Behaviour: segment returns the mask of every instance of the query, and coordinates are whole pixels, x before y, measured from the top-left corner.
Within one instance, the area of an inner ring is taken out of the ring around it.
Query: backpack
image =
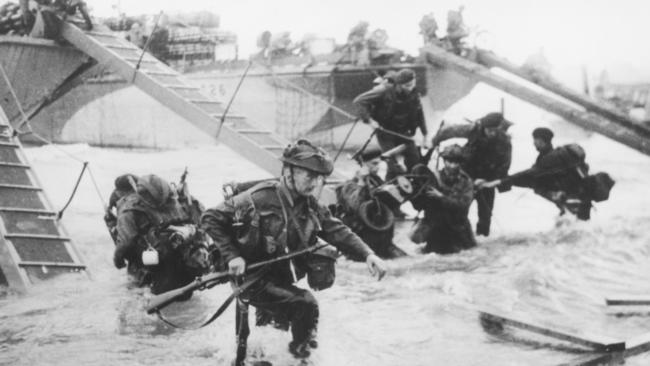
[[[607,200],[610,192],[615,183],[615,182],[608,173],[600,172],[593,175],[588,176],[585,181],[585,186],[588,194],[591,199],[596,202],[599,202]]]
[[[540,168],[545,170],[558,171],[578,166],[584,164],[586,155],[584,149],[579,145],[574,143],[572,144],[564,145],[556,148],[541,158],[536,165]]]

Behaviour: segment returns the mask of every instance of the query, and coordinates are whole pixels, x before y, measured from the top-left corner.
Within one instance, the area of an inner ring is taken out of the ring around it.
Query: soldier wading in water
[[[313,194],[322,187],[325,177],[333,172],[333,162],[325,152],[304,139],[286,148],[281,158],[283,164],[281,180],[263,182],[227,200],[215,208],[207,210],[202,217],[202,226],[215,242],[231,273],[237,276],[243,275],[248,264],[270,259],[315,245],[319,237],[328,243],[364,258],[371,273],[381,279],[386,272],[385,264],[361,239],[339,220],[333,217],[327,208],[317,202]],[[257,277],[257,281],[245,290],[240,297],[242,301],[277,317],[289,321],[293,340],[289,344],[289,351],[296,357],[304,358],[310,356],[310,349],[317,347],[316,334],[319,312],[318,304],[311,292],[293,285],[306,274],[311,287],[318,290],[329,287],[333,283],[334,260],[320,256],[324,252],[317,251],[310,254],[279,262],[246,274],[246,280]]]

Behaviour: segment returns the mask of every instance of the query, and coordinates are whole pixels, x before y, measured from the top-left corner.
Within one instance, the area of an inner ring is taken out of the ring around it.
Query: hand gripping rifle
[[[150,299],[146,307],[146,311],[149,315],[155,313],[174,302],[180,298],[195,290],[202,290],[207,288],[211,288],[220,283],[222,283],[232,275],[227,271],[222,271],[199,277],[194,281],[183,287],[160,294],[155,296]],[[327,243],[322,243],[297,251],[293,252],[268,260],[255,263],[246,268],[246,274],[254,270],[276,263],[313,252],[328,245]]]

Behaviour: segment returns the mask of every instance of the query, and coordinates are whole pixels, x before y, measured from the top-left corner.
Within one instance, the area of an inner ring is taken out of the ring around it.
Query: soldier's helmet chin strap
[[[283,174],[282,179],[284,180],[285,186],[294,192],[297,192],[295,185],[294,169],[293,165],[289,164],[288,164],[284,167],[288,167],[290,172],[290,180],[289,177]]]

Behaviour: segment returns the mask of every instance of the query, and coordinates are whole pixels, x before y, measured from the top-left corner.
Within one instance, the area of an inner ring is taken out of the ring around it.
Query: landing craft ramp
[[[69,23],[62,23],[62,37],[85,54],[109,68],[114,72],[163,104],[209,135],[216,137],[224,107],[220,102],[208,97],[197,87],[191,85],[178,73],[131,43],[111,33],[85,32]],[[271,174],[279,174],[282,164],[278,159],[289,141],[267,130],[263,130],[249,123],[244,116],[229,113],[221,130],[219,138],[221,142]]]
[[[611,111],[594,107],[595,102],[587,103],[585,97],[577,98],[577,93],[567,93],[567,88],[554,87],[547,83],[537,83],[549,91],[569,101],[563,101],[552,97],[525,84],[508,79],[498,75],[485,66],[458,56],[436,46],[430,45],[421,49],[428,62],[441,67],[446,67],[459,73],[476,79],[548,111],[556,114],[571,122],[589,130],[599,133],[650,156],[650,130],[644,126],[630,121],[623,120]],[[496,57],[488,57],[484,53],[483,60],[491,66],[498,66],[512,72],[506,64]]]
[[[578,93],[564,86],[549,75],[539,72],[533,70],[529,71],[523,69],[515,65],[506,59],[499,56],[490,51],[484,50],[478,50],[478,62],[490,68],[499,68],[537,85],[566,99],[583,107],[587,110],[604,118],[610,119],[637,131],[642,134],[650,132],[650,127],[642,123],[635,121],[622,112],[614,108],[609,107],[598,101],[594,100],[583,94]]]
[[[19,141],[12,135],[7,116],[0,107],[0,284],[23,291],[33,284],[61,273],[76,272],[85,272],[85,268],[76,250],[59,221],[39,183],[34,171],[27,161]]]

